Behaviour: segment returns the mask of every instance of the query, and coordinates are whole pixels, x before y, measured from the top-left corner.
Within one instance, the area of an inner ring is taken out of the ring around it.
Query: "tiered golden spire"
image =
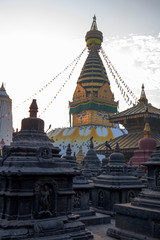
[[[144,84],[142,84],[142,86],[141,95],[139,100],[138,105],[141,105],[148,104],[148,98],[147,100],[144,88]]]
[[[146,121],[144,129],[144,138],[151,138],[152,137],[150,125],[147,118],[146,117]]]

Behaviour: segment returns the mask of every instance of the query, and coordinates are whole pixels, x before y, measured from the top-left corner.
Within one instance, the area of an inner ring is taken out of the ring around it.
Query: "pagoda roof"
[[[143,116],[144,117],[148,115],[153,117],[156,118],[160,118],[160,109],[159,109],[155,107],[150,104],[146,104],[140,105],[139,104],[135,106],[121,112],[111,116],[110,119],[111,122],[117,122],[123,120],[127,118],[137,118],[138,116],[141,117]]]
[[[138,132],[138,131],[136,132],[130,133],[122,135],[116,138],[109,141],[109,143],[112,149],[115,149],[117,143],[118,143],[121,150],[125,150],[129,149],[135,151],[133,150],[138,149],[138,141],[144,136],[144,132],[142,131]],[[152,132],[152,138],[155,139],[156,143],[158,148],[160,145],[160,133],[156,132]],[[96,147],[95,148],[96,152],[104,152],[106,151],[106,147],[104,142],[103,144],[101,144]]]
[[[160,109],[157,108],[153,106],[149,103],[148,104],[148,100],[146,96],[144,88],[144,84],[142,84],[141,95],[139,100],[136,106],[134,106],[128,109],[116,114],[111,116],[110,119],[111,122],[118,122],[125,119],[142,117],[151,116],[154,118],[160,118]]]

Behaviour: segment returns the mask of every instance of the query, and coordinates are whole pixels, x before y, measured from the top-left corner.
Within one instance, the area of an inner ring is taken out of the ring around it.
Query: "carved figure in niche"
[[[104,203],[104,194],[101,190],[98,194],[98,205],[99,207],[103,207]]]
[[[80,200],[81,198],[80,193],[76,193],[74,197],[74,208],[80,208]]]
[[[160,170],[156,172],[156,186],[160,187]]]
[[[53,189],[49,188],[50,187],[46,184],[42,186],[41,192],[41,196],[40,201],[41,211],[50,211],[51,203],[51,198],[52,190]]]
[[[51,150],[49,148],[45,147],[40,147],[38,153],[38,157],[46,159],[51,157],[52,155]]]
[[[132,202],[132,201],[135,197],[135,193],[133,191],[129,191],[128,194],[127,198],[127,202]]]
[[[56,201],[55,196],[55,192],[52,185],[47,183],[44,183],[42,186],[39,182],[35,187],[35,215],[34,213],[35,218],[45,218],[53,216],[55,213],[56,215],[56,208],[55,203]]]

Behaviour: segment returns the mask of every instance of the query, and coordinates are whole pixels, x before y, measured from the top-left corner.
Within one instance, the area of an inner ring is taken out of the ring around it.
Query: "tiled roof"
[[[126,110],[114,115],[110,117],[111,122],[115,122],[113,121],[116,120],[118,121],[118,119],[127,118],[125,117],[130,118],[131,118],[135,115],[143,114],[146,115],[144,114],[152,115],[154,117],[160,118],[160,109],[157,108],[152,106],[151,104],[146,104],[142,105],[137,105]]]
[[[110,145],[112,149],[115,149],[117,143],[118,143],[121,150],[124,149],[134,149],[138,148],[138,142],[142,137],[143,139],[143,131],[141,132],[131,133],[125,134],[114,139],[110,141],[109,142]],[[152,138],[154,138],[156,140],[157,144],[157,146],[160,146],[160,133],[152,133]],[[94,149],[98,152],[104,151],[106,150],[105,143],[99,145]]]

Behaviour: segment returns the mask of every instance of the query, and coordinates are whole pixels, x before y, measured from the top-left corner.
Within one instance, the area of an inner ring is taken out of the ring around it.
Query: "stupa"
[[[79,175],[80,171],[74,161],[68,161],[59,154],[60,150],[58,147],[54,147],[44,131],[44,121],[37,117],[38,108],[35,98],[30,107],[30,117],[22,120],[21,129],[16,135],[10,146],[4,146],[3,151],[3,158],[1,162],[0,175],[0,239],[8,239],[18,240],[22,239],[26,240],[30,239],[43,240],[53,240],[51,239],[62,240],[93,239],[91,233],[85,230],[84,224],[78,221],[72,213],[72,199],[74,194],[72,181],[74,176]]]
[[[135,166],[136,170],[139,166],[141,164],[147,161],[152,153],[152,152],[156,150],[156,140],[152,138],[152,135],[149,123],[149,119],[147,117],[144,130],[144,134],[143,138],[138,141],[138,145],[139,149],[134,151],[134,156],[129,160],[129,164],[131,160],[133,162],[131,163]],[[147,170],[147,168],[143,166],[142,165],[142,169],[146,172]]]
[[[124,204],[119,204],[115,205],[116,216],[115,221],[115,227],[108,229],[107,234],[115,239],[124,239],[143,240],[141,239],[150,240],[155,240],[160,239],[160,151],[155,151],[151,156],[147,162],[142,164],[148,168],[148,188],[142,190],[137,198],[133,199],[132,203]]]
[[[100,170],[100,161],[94,149],[93,138],[94,137],[90,138],[90,145],[85,157],[84,158],[81,163],[82,167],[82,171],[84,176],[89,179],[89,178],[97,176]],[[89,171],[89,175],[88,173]]]
[[[0,149],[5,145],[9,145],[11,143],[12,139],[12,131],[13,133],[12,124],[12,101],[9,97],[6,91],[3,82],[2,85],[0,89]]]
[[[105,212],[110,214],[114,214],[114,204],[119,203],[123,203],[130,202],[132,198],[136,197],[140,191],[144,186],[140,180],[136,177],[130,174],[129,171],[127,164],[125,162],[124,156],[120,151],[118,143],[115,150],[115,152],[110,155],[109,163],[107,164],[105,168],[103,168],[103,172],[98,176],[94,178],[93,183],[94,181],[94,188],[92,191],[92,201],[93,207],[97,210],[101,212]]]
[[[53,138],[55,146],[62,145],[61,151],[64,155],[69,142],[72,148],[72,149],[76,154],[80,151],[80,147],[82,147],[82,151],[85,155],[88,150],[88,141],[93,135],[94,141],[94,145],[96,146],[99,144],[124,134],[123,130],[121,130],[116,124],[109,122],[109,116],[111,116],[115,113],[117,113],[117,107],[118,103],[114,99],[114,95],[111,90],[110,86],[110,82],[106,71],[100,56],[99,53],[103,39],[102,32],[98,30],[96,19],[94,15],[90,31],[88,31],[85,37],[86,43],[88,50],[88,55],[80,74],[78,79],[76,88],[73,95],[73,100],[69,103],[71,124],[71,128],[61,128],[52,130],[48,134],[49,138]]]

